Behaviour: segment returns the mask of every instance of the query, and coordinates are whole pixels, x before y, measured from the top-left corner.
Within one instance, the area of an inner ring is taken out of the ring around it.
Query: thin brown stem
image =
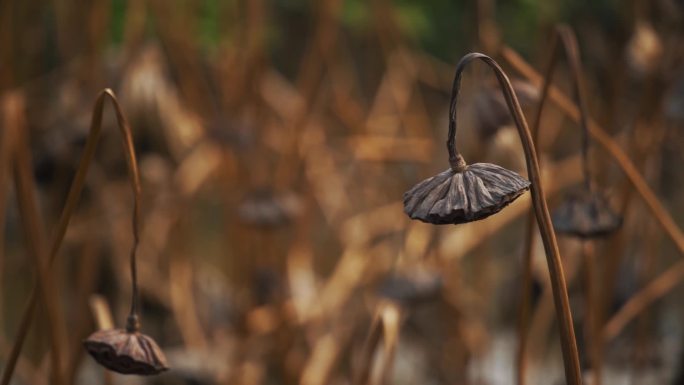
[[[597,272],[594,248],[590,242],[582,241],[581,250],[584,268],[585,300],[584,333],[587,354],[591,363],[592,367],[593,378],[592,385],[600,385],[602,376],[602,357],[603,345],[597,337],[599,332],[598,325],[598,313],[601,301],[599,295],[596,285],[599,282]]]
[[[535,219],[533,209],[530,209],[526,218],[525,243],[523,254],[523,270],[521,288],[521,295],[518,316],[518,342],[516,362],[516,383],[519,385],[524,385],[526,381],[527,351],[527,334],[530,315],[532,283],[532,259],[534,247],[534,232],[535,228],[534,223]]]
[[[525,378],[526,374],[527,350],[527,329],[529,321],[530,302],[532,279],[532,259],[534,247],[534,232],[535,228],[534,223],[534,210],[532,207],[528,213],[525,234],[525,244],[523,258],[523,272],[521,290],[521,304],[519,308],[518,329],[517,376],[517,381],[518,385],[524,385],[526,382]],[[543,104],[548,95],[549,85],[552,78],[558,45],[556,41],[556,35],[551,45],[547,68],[544,77],[544,85],[540,94],[539,101],[531,130],[531,134],[537,150],[539,152],[539,130],[543,108]]]
[[[10,114],[5,113],[0,140],[0,287],[2,287],[2,280],[4,276],[5,251],[5,223],[6,225],[5,215],[7,207],[7,194],[9,186],[9,174],[12,166],[14,153],[13,149],[16,136],[15,126],[10,120]],[[8,94],[3,97],[2,101],[3,109],[7,110],[14,103],[13,99],[17,96]],[[0,343],[5,343],[4,322],[3,312],[0,309],[0,339]],[[2,296],[0,296],[0,308],[3,309],[3,305]]]
[[[585,188],[590,189],[592,188],[588,157],[589,144],[588,111],[584,95],[584,87],[579,50],[575,35],[571,28],[565,25],[556,26],[551,46],[549,59],[547,64],[533,128],[534,135],[538,135],[544,104],[548,97],[553,75],[558,59],[559,48],[563,47],[573,78],[573,88],[575,101],[579,108],[579,122],[582,129],[582,142],[581,146],[582,164]],[[601,350],[600,343],[593,340],[593,319],[588,316],[586,330],[592,331],[584,334],[591,336],[586,339],[591,352],[592,361],[595,371],[600,370],[600,357],[596,357],[596,352]],[[521,325],[521,337],[519,356],[519,372],[524,372],[524,353],[525,342],[521,339],[525,338],[524,329]],[[592,283],[587,281],[593,277],[591,266],[585,266],[588,272],[586,277],[587,291],[591,290]],[[523,292],[523,301],[527,301],[529,294],[529,290]],[[519,383],[524,383],[524,373],[519,373]],[[525,263],[529,263],[532,259],[526,253]],[[592,293],[586,293],[588,299],[593,298]],[[593,263],[593,261],[589,261],[590,257],[586,257],[584,262]],[[521,309],[527,309],[525,302]],[[529,270],[531,266],[525,266],[525,270]],[[596,378],[600,378],[601,374],[597,373]],[[587,308],[592,307],[587,302]],[[531,231],[529,225],[527,230]]]
[[[575,35],[571,28],[565,25],[558,25],[555,29],[550,56],[546,69],[540,99],[536,113],[535,130],[538,130],[543,109],[546,100],[552,83],[552,78],[557,62],[559,48],[563,48],[569,65],[571,74],[573,78],[573,91],[575,102],[579,109],[579,123],[582,130],[582,141],[581,146],[582,164],[585,186],[591,188],[591,178],[588,159],[589,141],[589,116],[584,93],[584,84],[579,49]]]
[[[587,188],[591,188],[591,179],[588,158],[589,143],[588,112],[584,91],[584,84],[579,49],[575,35],[571,28],[565,25],[561,25],[556,28],[556,32],[563,47],[568,61],[571,73],[573,77],[573,89],[576,103],[580,111],[580,125],[582,129],[582,140],[581,149],[583,164],[582,163],[585,184]],[[540,115],[541,113],[543,99],[540,102]],[[552,68],[548,71],[553,71],[553,63]]]
[[[609,341],[618,336],[625,326],[651,304],[668,293],[680,284],[684,278],[684,259],[674,264],[655,278],[647,285],[634,295],[607,321],[602,330],[602,337],[605,342]]]
[[[66,379],[68,384],[73,384],[75,379],[82,355],[82,346],[80,342],[88,335],[92,327],[92,323],[88,308],[88,299],[92,294],[97,282],[97,273],[100,262],[98,256],[100,250],[98,245],[96,239],[89,238],[84,240],[84,244],[78,260],[78,269],[76,281],[76,293],[74,302],[79,309],[71,328],[70,327],[72,343],[70,345],[69,361],[67,364]]]
[[[36,282],[42,303],[45,308],[50,342],[50,355],[52,368],[52,379],[57,385],[64,384],[62,351],[66,349],[66,327],[62,316],[59,310],[59,301],[57,287],[49,270],[49,263],[47,250],[45,244],[44,224],[40,215],[33,176],[33,169],[29,143],[28,132],[22,115],[24,109],[23,100],[20,96],[15,102],[11,112],[14,116],[13,123],[18,134],[14,168],[14,177],[16,189],[16,193],[26,245],[29,253],[33,258],[37,272]]]
[[[101,92],[96,101],[93,110],[89,133],[77,172],[74,177],[55,231],[53,235],[49,257],[48,266],[52,265],[59,251],[72,215],[78,202],[85,183],[86,175],[95,153],[102,129],[102,117],[105,98],[109,98],[115,109],[119,127],[122,132],[128,132],[129,141],[124,134],[125,147],[132,149],[132,144],[129,125],[123,118],[123,114],[114,93],[110,89],[106,89]],[[18,331],[3,373],[0,385],[8,385],[10,381],[34,316],[34,312],[38,298],[37,283],[35,283],[21,317]],[[133,161],[128,165],[131,169],[134,186],[139,186],[137,166],[134,155],[131,151]],[[136,202],[134,209],[134,233],[137,234],[137,213],[139,209]],[[136,198],[139,193],[139,187],[136,193]],[[132,296],[138,297],[135,291]],[[131,257],[135,257],[134,252]]]
[[[561,345],[565,367],[566,381],[568,385],[577,385],[582,383],[581,372],[571,312],[560,254],[544,194],[537,155],[531,134],[516,95],[508,77],[498,64],[492,58],[480,53],[471,53],[463,57],[457,66],[452,92],[452,100],[450,114],[449,135],[447,146],[449,152],[450,164],[458,155],[455,146],[456,118],[456,105],[461,76],[467,64],[474,60],[479,59],[488,65],[494,72],[501,86],[504,96],[517,128],[525,154],[529,178],[531,182],[531,190],[533,205],[535,212],[546,254],[561,338]]]

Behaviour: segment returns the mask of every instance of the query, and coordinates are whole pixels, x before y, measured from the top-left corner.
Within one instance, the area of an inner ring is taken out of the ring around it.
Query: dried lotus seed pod
[[[598,192],[584,189],[580,189],[566,197],[565,201],[553,212],[552,220],[555,228],[558,232],[582,238],[593,238],[606,236],[616,231],[622,225],[622,218],[612,210],[604,196]]]
[[[383,297],[408,306],[429,302],[439,297],[444,285],[443,279],[442,275],[434,271],[418,270],[413,270],[404,272],[392,274],[381,281],[377,289],[377,293]]]
[[[266,188],[260,188],[249,194],[238,207],[238,216],[244,223],[255,226],[268,228],[279,227],[289,224],[296,215],[299,208],[299,202],[296,196],[292,194],[277,194],[271,190]]]
[[[404,194],[404,211],[410,218],[433,224],[460,224],[483,219],[498,212],[530,188],[530,182],[514,172],[490,163],[476,163],[471,165],[463,166],[463,171],[458,171],[458,167],[449,169],[437,175],[422,181]]]
[[[123,329],[111,329],[97,331],[89,336],[83,343],[89,354],[100,364],[110,370],[123,374],[148,375],[156,375],[169,369],[165,356],[155,341],[151,338],[138,332],[129,332]]]

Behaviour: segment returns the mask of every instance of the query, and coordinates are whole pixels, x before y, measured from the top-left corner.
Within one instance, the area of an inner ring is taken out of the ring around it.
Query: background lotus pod
[[[500,128],[513,123],[510,113],[504,97],[501,93],[498,84],[492,83],[479,92],[474,97],[474,104],[477,133],[482,140],[489,140],[498,132]],[[539,97],[539,93],[536,87],[529,82],[518,79],[513,79],[512,85],[520,103],[523,108],[530,107],[537,104]]]
[[[293,194],[277,194],[271,190],[266,188],[261,188],[254,191],[245,198],[238,208],[238,214],[241,220],[247,224],[265,227],[276,227],[285,225],[291,222],[294,216],[296,216],[299,210],[299,199]]]
[[[99,363],[108,369],[123,374],[148,375],[156,375],[169,369],[165,356],[157,344],[152,338],[137,332],[128,332],[123,329],[110,329],[97,331],[89,336],[84,342],[84,346],[90,355]]]
[[[442,275],[435,271],[430,271],[422,269],[418,269],[392,274],[381,281],[377,289],[377,293],[383,297],[397,302],[404,305],[416,305],[427,302],[438,298],[444,286]]]
[[[411,218],[434,224],[459,224],[483,219],[499,211],[531,187],[529,182],[516,173],[499,166],[488,163],[477,163],[467,166],[461,172],[450,169],[419,183],[404,194],[404,211]]]
[[[582,189],[567,196],[565,200],[553,213],[552,220],[556,231],[582,238],[593,238],[605,236],[617,230],[622,225],[622,218],[612,210],[604,196],[599,192]]]

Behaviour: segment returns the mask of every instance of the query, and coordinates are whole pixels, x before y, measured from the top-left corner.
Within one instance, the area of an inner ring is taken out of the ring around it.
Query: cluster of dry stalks
[[[455,67],[421,50],[403,35],[391,1],[369,2],[373,25],[360,40],[341,23],[345,1],[325,0],[312,3],[309,41],[291,49],[298,62],[293,76],[269,51],[269,27],[276,18],[273,4],[260,0],[231,2],[218,10],[227,21],[226,42],[208,54],[197,37],[198,5],[152,0],[126,3],[122,42],[114,51],[104,51],[114,3],[96,0],[81,8],[61,3],[52,5],[55,41],[44,42],[37,27],[33,38],[55,48],[59,66],[45,70],[18,54],[31,35],[19,26],[42,8],[38,1],[0,3],[0,315],[0,384],[128,383],[113,372],[146,375],[148,383],[353,385],[390,384],[568,383],[611,384],[628,377],[641,384],[684,384],[683,332],[676,290],[684,277],[684,208],[679,199],[681,157],[683,25],[668,1],[649,6],[635,0],[633,24],[606,74],[596,56],[598,42],[567,26],[548,25],[548,56],[537,71],[498,31],[492,1],[478,1],[476,45],[484,54],[467,54]],[[448,166],[447,171],[411,187]]]

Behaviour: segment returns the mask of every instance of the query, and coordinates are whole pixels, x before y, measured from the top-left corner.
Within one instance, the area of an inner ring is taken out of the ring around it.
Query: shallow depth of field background
[[[678,0],[631,1],[263,0],[82,0],[78,1],[0,0],[0,128],[20,121],[30,137],[34,179],[46,234],[52,233],[79,161],[97,94],[105,87],[113,88],[132,127],[143,185],[142,236],[138,257],[143,332],[153,337],[167,354],[172,371],[153,378],[126,377],[105,372],[81,349],[81,341],[97,328],[94,316],[111,312],[114,324],[123,327],[130,302],[129,248],[132,198],[118,129],[110,105],[105,107],[103,136],[84,191],[51,274],[62,324],[48,325],[41,304],[18,364],[13,384],[49,384],[51,350],[58,349],[73,384],[265,384],[340,385],[357,383],[361,372],[369,370],[369,384],[515,384],[524,231],[530,196],[524,196],[491,219],[457,226],[433,226],[408,220],[403,211],[402,194],[417,182],[448,167],[446,148],[447,115],[454,65],[466,52],[481,51],[494,57],[527,95],[521,97],[529,123],[533,122],[540,77],[546,64],[554,24],[564,22],[576,31],[582,57],[590,115],[624,150],[677,225],[684,226],[684,4]],[[593,249],[602,326],[650,282],[665,275],[665,286],[604,343],[601,384],[684,384],[684,322],[682,256],[607,152],[592,142],[591,169],[615,209],[626,217],[620,232],[587,245],[559,235],[581,357],[588,384],[600,383],[592,374],[585,326],[587,277],[581,248]],[[468,162],[494,162],[525,175],[525,163],[516,130],[507,119],[494,78],[484,65],[474,64],[466,73],[460,98],[458,144]],[[0,182],[0,364],[3,368],[36,274],[36,266],[27,254],[11,171]],[[535,241],[527,358],[527,384],[560,384],[565,381],[543,247]],[[544,111],[538,145],[551,210],[580,182],[580,127],[550,98]],[[572,98],[571,79],[563,55],[553,83]],[[65,337],[61,347],[50,346],[48,333],[58,327]]]

